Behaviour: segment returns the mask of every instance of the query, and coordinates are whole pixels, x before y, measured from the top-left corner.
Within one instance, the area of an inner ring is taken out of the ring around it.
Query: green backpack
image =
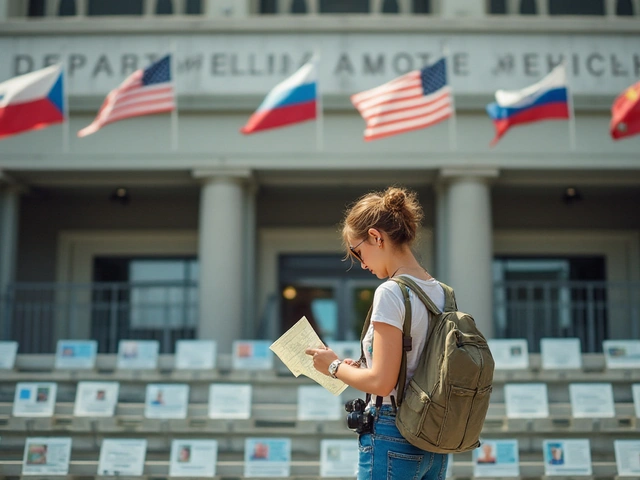
[[[458,453],[476,449],[480,444],[479,440],[489,405],[494,369],[494,361],[485,338],[477,328],[472,316],[458,311],[453,289],[441,283],[445,296],[444,312],[440,311],[419,286],[410,278],[399,276],[390,279],[399,283],[404,298],[405,314],[403,330],[403,355],[397,388],[397,405],[396,426],[407,441],[423,450],[438,453]],[[415,372],[405,390],[406,376],[407,351],[411,350],[411,306],[408,289],[412,289],[431,314],[426,342]],[[370,310],[363,331],[363,336],[369,327],[371,314]]]

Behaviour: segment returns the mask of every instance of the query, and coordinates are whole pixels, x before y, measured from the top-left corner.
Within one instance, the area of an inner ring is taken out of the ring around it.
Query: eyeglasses
[[[362,263],[364,263],[364,262],[361,256],[356,250],[360,245],[366,241],[366,238],[365,238],[354,247],[350,246],[349,247],[350,251],[355,258]]]

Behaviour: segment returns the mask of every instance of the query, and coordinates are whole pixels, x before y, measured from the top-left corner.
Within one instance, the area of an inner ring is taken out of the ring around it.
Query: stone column
[[[441,174],[447,185],[446,201],[447,225],[446,273],[451,285],[455,290],[459,309],[473,315],[480,330],[489,338],[494,336],[493,307],[493,289],[492,266],[493,254],[491,196],[490,182],[498,176],[497,169],[444,169]]]
[[[247,185],[250,175],[248,170],[205,170],[194,172],[194,177],[202,179],[199,228],[199,266],[200,270],[199,291],[199,315],[198,338],[216,340],[219,353],[224,354],[231,353],[232,341],[243,338],[245,318],[246,268],[247,257],[245,252],[246,240]]]
[[[7,20],[8,16],[8,0],[0,0],[0,22],[3,22]]]
[[[9,318],[6,318],[7,306],[7,286],[15,281],[17,256],[18,236],[19,201],[20,187],[16,185],[6,184],[2,185],[2,175],[0,171],[0,332],[5,338],[9,339],[11,326]]]
[[[443,183],[439,183],[435,185],[435,201],[436,203],[434,237],[435,245],[435,268],[433,273],[435,277],[445,283],[449,282],[447,270],[448,248],[448,229],[447,190],[447,186]]]

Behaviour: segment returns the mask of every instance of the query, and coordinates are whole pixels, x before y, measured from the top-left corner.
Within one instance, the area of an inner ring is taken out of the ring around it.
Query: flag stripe
[[[550,90],[541,94],[529,105],[521,107],[507,107],[501,106],[497,103],[491,103],[488,112],[492,119],[504,119],[513,116],[515,116],[528,109],[544,106],[545,104],[562,103],[567,103],[568,94],[567,89],[563,87]]]
[[[409,118],[413,118],[422,115],[428,115],[439,112],[439,111],[449,109],[451,106],[450,102],[447,98],[443,98],[435,102],[431,102],[426,105],[421,105],[392,112],[385,115],[380,115],[367,122],[367,127],[379,126],[385,124],[391,123]]]
[[[371,117],[384,115],[384,116],[398,112],[405,111],[414,108],[419,108],[436,104],[443,101],[450,103],[448,91],[435,96],[423,97],[425,96],[418,97],[414,100],[392,103],[379,108],[368,111],[362,115],[368,122],[371,118]]]
[[[241,129],[241,133],[251,133],[259,131],[284,126],[293,123],[297,123],[315,119],[317,104],[315,100],[309,102],[286,106],[271,110],[258,110],[250,117],[245,126]]]
[[[430,120],[423,124],[417,123],[408,124],[402,128],[384,132],[384,131],[371,132],[365,136],[365,140],[369,141],[407,132],[424,128],[434,125],[450,117],[453,113],[453,109],[451,109],[447,115],[440,117],[435,117],[434,119]]]

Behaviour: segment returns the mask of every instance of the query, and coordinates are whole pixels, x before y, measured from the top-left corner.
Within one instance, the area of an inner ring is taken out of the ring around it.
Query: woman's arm
[[[341,364],[335,376],[348,385],[363,392],[381,396],[388,396],[395,387],[397,383],[400,370],[402,354],[402,331],[394,326],[380,322],[373,322],[374,331],[372,364],[371,368],[359,368],[345,363]],[[304,352],[313,356],[315,369],[328,376],[328,368],[331,362],[339,357],[331,349],[308,349]]]

